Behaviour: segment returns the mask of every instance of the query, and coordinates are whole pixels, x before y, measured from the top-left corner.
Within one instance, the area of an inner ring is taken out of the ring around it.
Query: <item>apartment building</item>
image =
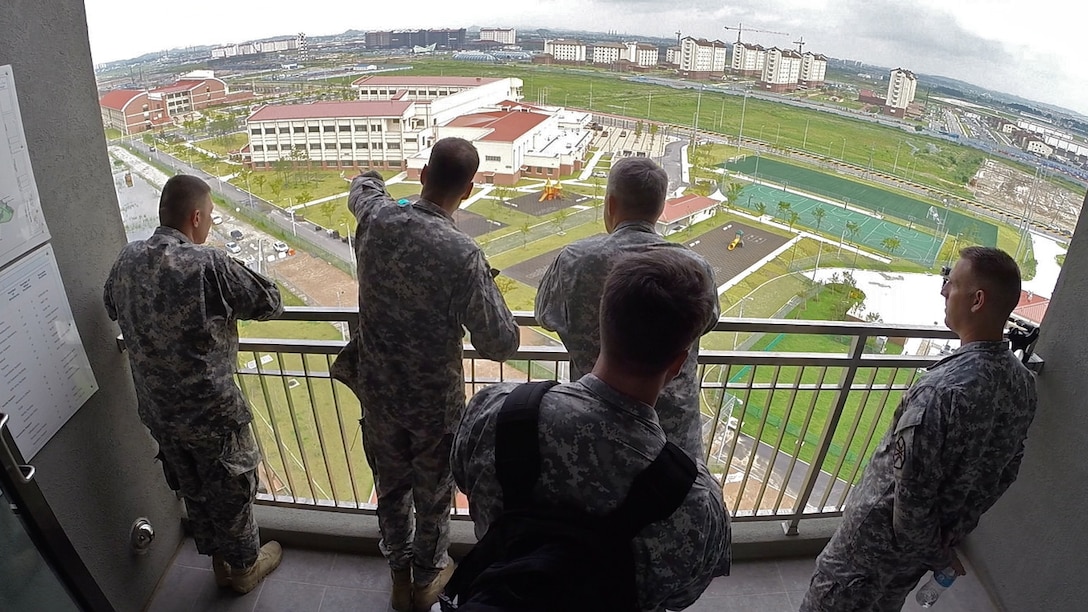
[[[728,45],[720,40],[709,41],[705,39],[690,37],[681,39],[681,48],[679,68],[681,74],[691,78],[707,78],[724,76],[728,57]]]
[[[592,116],[588,113],[544,106],[537,106],[511,102],[460,117],[436,129],[436,138],[459,137],[472,141],[480,154],[480,165],[475,181],[486,184],[514,185],[523,177],[557,178],[580,170],[587,156],[593,133],[588,127]],[[406,160],[408,177],[416,180],[431,151],[423,150]]]
[[[403,169],[405,157],[416,153],[430,144],[423,134],[427,127],[417,116],[417,102],[409,101],[342,101],[292,105],[267,105],[252,113],[246,120],[249,145],[242,150],[244,164],[255,170],[272,168],[277,161],[284,160],[328,168],[374,167],[392,169]]]
[[[917,79],[911,71],[900,68],[891,70],[886,99],[886,112],[897,117],[904,117],[907,109],[914,99],[917,85]]]
[[[553,40],[545,40],[544,47],[544,53],[551,56],[555,62],[564,63],[585,63],[587,60],[587,48],[585,44],[577,40],[563,39],[555,39]]]
[[[658,47],[647,43],[629,42],[625,46],[625,56],[621,59],[626,59],[639,68],[650,68],[656,66],[659,62],[659,51]]]
[[[502,44],[511,45],[516,44],[516,30],[512,28],[481,28],[479,38],[482,41],[491,41]]]
[[[678,46],[671,46],[666,49],[665,58],[665,64],[671,66],[678,66],[680,61],[681,53],[681,48]]]
[[[798,52],[787,49],[771,48],[766,53],[766,60],[760,82],[760,86],[767,90],[779,93],[793,91],[797,89],[802,66],[802,57]]]
[[[365,34],[365,45],[371,49],[410,49],[416,47],[428,47],[432,45],[439,49],[458,50],[464,49],[466,45],[466,31],[463,27],[458,29],[399,30],[385,31],[370,31]]]
[[[730,67],[733,73],[745,76],[762,76],[767,56],[767,50],[760,45],[747,43],[735,43],[733,47]]]
[[[611,65],[617,63],[621,58],[626,59],[627,46],[617,43],[600,43],[594,45],[592,49],[592,64]]]
[[[254,55],[266,53],[279,53],[298,50],[304,47],[305,39],[302,34],[294,37],[227,45],[211,49],[211,59],[222,59],[239,56]]]
[[[821,54],[807,52],[802,55],[801,70],[799,80],[799,86],[809,89],[818,88],[823,86],[825,82],[828,62],[828,58]]]

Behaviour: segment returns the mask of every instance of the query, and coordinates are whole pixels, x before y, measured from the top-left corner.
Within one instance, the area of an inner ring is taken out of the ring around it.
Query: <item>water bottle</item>
[[[949,567],[939,571],[934,571],[931,579],[916,593],[916,600],[919,605],[924,608],[930,608],[935,604],[942,592],[951,586],[956,578],[956,572],[953,568]]]

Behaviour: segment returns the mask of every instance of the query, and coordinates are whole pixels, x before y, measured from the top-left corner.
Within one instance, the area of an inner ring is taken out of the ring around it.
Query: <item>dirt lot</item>
[[[350,275],[321,259],[297,250],[295,255],[268,265],[268,271],[273,278],[280,281],[309,305],[331,307],[355,307],[358,303],[358,291],[356,282]]]
[[[972,188],[979,200],[995,208],[1006,211],[1018,217],[1031,210],[1031,218],[1044,224],[1052,225],[1057,230],[1063,229],[1073,232],[1080,212],[1083,197],[1042,180],[1036,180],[1035,176],[994,161],[988,158],[972,180]]]

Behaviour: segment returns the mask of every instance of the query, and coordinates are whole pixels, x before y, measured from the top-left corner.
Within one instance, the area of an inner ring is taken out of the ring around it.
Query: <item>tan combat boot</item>
[[[429,584],[421,585],[417,583],[413,585],[413,600],[414,612],[429,612],[434,604],[438,601],[438,597],[441,593],[455,570],[455,564],[451,559],[449,562]]]
[[[282,558],[282,550],[278,542],[270,541],[261,547],[257,560],[253,565],[245,569],[232,569],[230,574],[231,588],[238,593],[245,594],[253,590],[260,582],[265,577],[278,567]]]
[[[222,588],[229,588],[231,585],[230,565],[220,555],[212,555],[212,563],[215,580],[217,587]]]
[[[411,568],[399,570],[391,570],[392,582],[392,591],[390,600],[390,604],[393,610],[397,612],[412,612],[412,577]]]

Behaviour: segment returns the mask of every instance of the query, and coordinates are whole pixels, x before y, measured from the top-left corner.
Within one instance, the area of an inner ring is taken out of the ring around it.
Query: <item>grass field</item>
[[[244,132],[237,132],[194,142],[193,144],[218,155],[225,158],[231,152],[237,151],[248,143],[248,135]]]
[[[741,96],[704,91],[700,99],[697,83],[690,83],[691,89],[680,89],[619,78],[613,73],[581,67],[547,66],[492,66],[426,58],[412,58],[411,69],[397,74],[517,77],[524,81],[523,94],[527,102],[535,102],[546,95],[546,102],[691,127],[698,106],[697,122],[700,129],[736,136],[740,127],[742,104],[744,108],[744,136],[784,147],[792,147],[869,167],[871,158],[873,169],[914,178],[919,183],[959,192],[982,163],[983,153],[970,148],[866,121],[750,98],[745,105]]]

